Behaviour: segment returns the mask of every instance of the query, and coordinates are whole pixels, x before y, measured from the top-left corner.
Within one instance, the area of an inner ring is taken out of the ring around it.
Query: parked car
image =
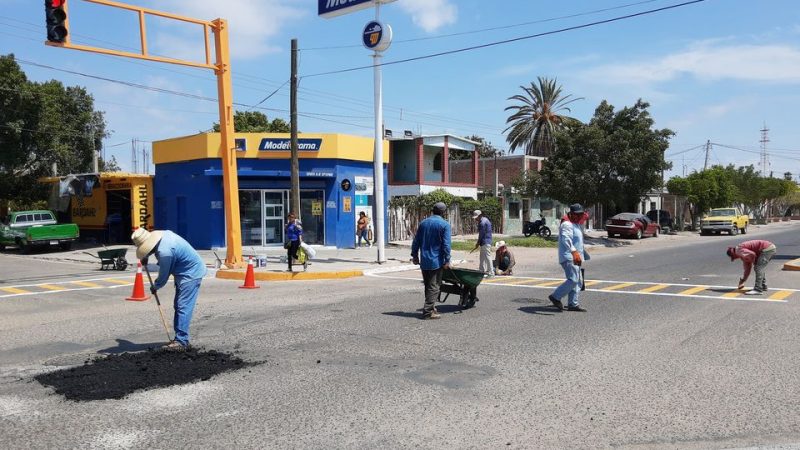
[[[732,235],[736,235],[740,232],[746,235],[749,222],[749,216],[743,214],[736,208],[716,208],[711,210],[701,221],[701,235],[720,234],[724,231]]]
[[[77,240],[79,236],[79,230],[77,224],[58,224],[52,212],[45,210],[36,210],[32,211],[24,211],[12,212],[0,226],[0,251],[7,246],[16,246],[22,253],[26,253],[32,246],[40,246],[57,245],[64,250],[70,250],[73,241]]]
[[[620,213],[610,218],[606,223],[606,228],[609,238],[618,235],[621,237],[632,237],[638,239],[649,236],[658,237],[659,233],[659,226],[644,215],[636,213]]]
[[[671,215],[668,211],[664,210],[652,210],[647,212],[647,217],[652,221],[660,224],[661,230],[663,232],[668,232],[674,228],[673,219]]]

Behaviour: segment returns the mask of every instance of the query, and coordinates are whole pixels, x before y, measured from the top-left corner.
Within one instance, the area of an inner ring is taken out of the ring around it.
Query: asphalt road
[[[793,447],[800,443],[800,385],[797,323],[800,313],[799,273],[779,271],[785,259],[800,257],[797,224],[754,229],[746,236],[664,237],[622,247],[593,249],[586,276],[591,283],[582,300],[589,313],[555,312],[545,298],[560,275],[554,259],[521,260],[515,276],[481,284],[477,308],[461,312],[452,299],[440,306],[441,321],[418,320],[423,294],[416,271],[337,281],[271,283],[256,290],[239,290],[236,282],[205,280],[192,327],[193,343],[260,364],[193,383],[134,392],[120,400],[69,401],[33,379],[36,374],[81,364],[95,355],[139,350],[166,339],[153,302],[124,302],[131,287],[105,280],[115,276],[86,265],[34,262],[0,253],[1,289],[25,284],[28,294],[0,297],[0,432],[4,448],[677,448]],[[747,238],[768,238],[778,245],[777,257],[767,270],[771,294],[754,300],[733,292],[742,264],[727,260],[724,247]],[[86,280],[92,285],[52,291],[34,285]]]

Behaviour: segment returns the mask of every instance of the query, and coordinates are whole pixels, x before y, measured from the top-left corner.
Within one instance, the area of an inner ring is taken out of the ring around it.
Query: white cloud
[[[204,20],[223,18],[227,20],[230,26],[230,49],[233,58],[251,59],[275,52],[281,47],[269,41],[278,35],[284,27],[289,26],[307,13],[306,8],[294,5],[300,4],[299,0],[288,1],[272,0],[195,0],[191,1],[179,0],[150,1],[154,8]],[[189,35],[181,29],[166,33],[157,33],[155,42],[181,56],[190,56],[194,59],[203,54],[202,41],[202,34]]]
[[[455,24],[457,17],[457,9],[455,5],[448,0],[401,0],[397,3],[401,8],[411,15],[413,23],[427,32],[433,32],[444,26]]]
[[[683,76],[689,76],[702,81],[735,80],[795,84],[800,82],[800,49],[787,45],[720,45],[708,40],[682,51],[655,59],[629,63],[600,65],[587,72],[593,79],[601,79],[614,84],[630,84],[647,85],[668,82]]]

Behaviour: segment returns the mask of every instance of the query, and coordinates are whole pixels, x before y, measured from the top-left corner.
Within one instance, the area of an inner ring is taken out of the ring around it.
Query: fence
[[[403,206],[389,207],[389,241],[413,240],[415,234],[420,222],[429,216],[429,212],[424,214],[416,209]],[[469,221],[465,222],[462,218],[459,204],[451,204],[448,209],[444,217],[451,225],[451,233],[454,235],[469,233],[473,233],[475,228],[474,222]]]

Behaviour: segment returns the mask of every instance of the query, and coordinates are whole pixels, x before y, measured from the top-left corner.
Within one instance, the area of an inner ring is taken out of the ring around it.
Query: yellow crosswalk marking
[[[103,286],[101,285],[84,281],[75,281],[70,283],[73,284],[85,287],[94,288],[98,288]]]
[[[591,286],[596,285],[601,283],[601,281],[594,280],[592,281],[585,281],[585,285],[587,286]]]
[[[531,281],[527,279],[522,278],[524,279],[512,279],[502,284],[506,284],[513,285],[525,283]]]
[[[13,294],[25,294],[30,293],[32,292],[16,288],[10,287],[0,287],[0,290]]]
[[[722,295],[722,297],[729,298],[734,298],[739,296],[742,292],[738,290],[736,290],[734,291],[728,292]]]
[[[615,285],[605,288],[604,288],[600,290],[607,291],[611,291],[631,286],[637,284],[635,283],[622,283]]]
[[[691,295],[707,289],[707,287],[705,286],[697,286],[685,290],[678,293],[680,295]]]
[[[504,280],[498,277],[493,277],[495,278],[487,278],[483,280],[483,283],[495,283],[500,281],[504,281]]]
[[[113,283],[121,285],[127,285],[132,284],[132,281],[128,281],[116,279],[112,279],[108,278],[110,279],[103,279],[102,281]]]
[[[769,300],[783,300],[788,297],[794,292],[792,291],[781,290],[773,294],[769,297]]]
[[[659,285],[655,285],[639,290],[638,292],[642,293],[653,292],[664,289],[670,286],[671,285],[665,284],[657,284]]]
[[[40,284],[42,285],[37,285],[37,287],[48,290],[55,291],[62,291],[68,289],[62,286],[49,284]]]
[[[564,280],[556,280],[554,281],[549,281],[537,284],[534,286],[541,287],[554,286],[560,284],[564,282]]]

